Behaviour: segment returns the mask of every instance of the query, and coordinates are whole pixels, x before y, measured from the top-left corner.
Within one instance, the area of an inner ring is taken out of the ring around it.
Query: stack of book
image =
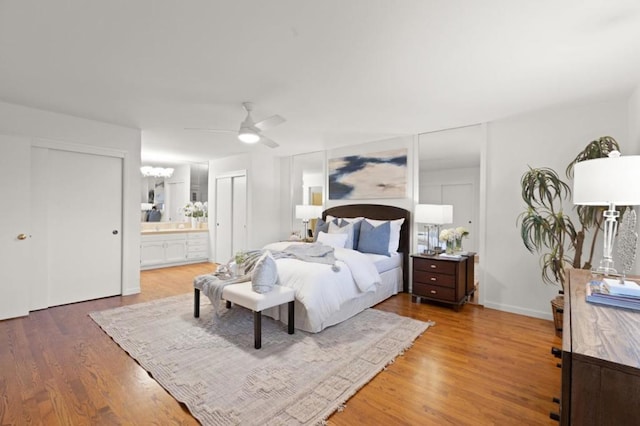
[[[622,283],[617,279],[608,279],[606,278],[602,281],[591,281],[587,283],[586,292],[586,299],[588,302],[629,309],[636,310],[640,310],[640,285],[632,281],[625,281]]]

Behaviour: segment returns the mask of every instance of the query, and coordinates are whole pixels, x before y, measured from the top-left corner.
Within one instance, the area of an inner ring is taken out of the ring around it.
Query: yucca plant
[[[592,206],[580,206],[576,208],[577,222],[564,212],[563,206],[571,202],[571,187],[559,177],[555,171],[549,168],[530,168],[521,178],[522,196],[527,209],[518,216],[521,237],[526,248],[531,252],[542,252],[541,261],[543,283],[559,284],[564,291],[565,277],[565,267],[570,264],[575,268],[591,269],[596,239],[602,224],[604,207]],[[570,180],[573,176],[573,166],[580,161],[606,157],[612,151],[620,149],[615,139],[609,136],[604,136],[589,143],[567,166],[566,175]],[[582,264],[583,247],[587,234],[592,237],[588,259]]]

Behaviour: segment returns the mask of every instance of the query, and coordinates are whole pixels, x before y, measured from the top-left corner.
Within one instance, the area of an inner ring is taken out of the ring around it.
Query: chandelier
[[[143,176],[148,177],[163,177],[168,178],[172,176],[174,169],[172,168],[167,168],[147,166],[141,166],[140,170]]]

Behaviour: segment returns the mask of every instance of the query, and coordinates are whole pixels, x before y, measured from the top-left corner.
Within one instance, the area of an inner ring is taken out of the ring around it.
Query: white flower
[[[469,235],[469,231],[467,228],[463,227],[457,227],[455,230],[457,234],[459,234],[460,237],[465,237]]]
[[[207,202],[203,203],[197,200],[195,203],[188,202],[181,210],[183,214],[187,217],[208,217],[208,207]]]
[[[453,241],[455,238],[455,233],[453,229],[443,229],[440,234],[439,236],[439,240],[442,241]]]

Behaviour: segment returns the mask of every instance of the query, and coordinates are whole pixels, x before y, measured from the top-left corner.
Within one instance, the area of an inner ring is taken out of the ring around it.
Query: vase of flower
[[[459,252],[463,251],[462,244],[462,236],[459,236],[455,238],[454,245],[454,252]]]
[[[455,239],[449,239],[447,240],[446,241],[446,253],[449,254],[453,254],[455,251],[455,247],[456,243]]]
[[[198,227],[198,218],[196,217],[190,217],[191,227],[192,228],[194,229]]]

